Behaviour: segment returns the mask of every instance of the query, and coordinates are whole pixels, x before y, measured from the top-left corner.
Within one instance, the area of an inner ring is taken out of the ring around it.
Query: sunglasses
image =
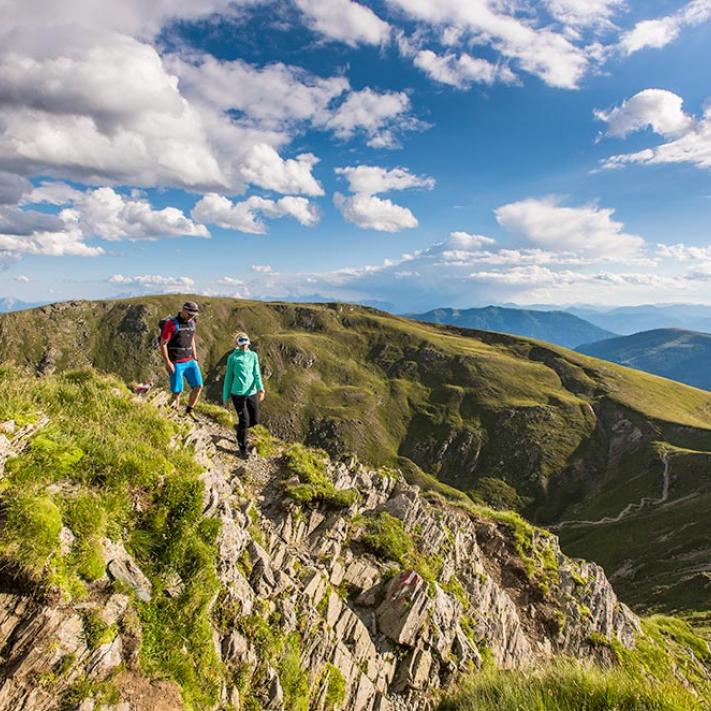
[[[241,345],[248,344],[250,343],[250,340],[247,338],[238,338],[236,341],[237,343]]]

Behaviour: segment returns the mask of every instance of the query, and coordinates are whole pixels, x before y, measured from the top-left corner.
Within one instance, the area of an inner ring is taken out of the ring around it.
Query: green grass
[[[438,706],[439,711],[702,711],[705,707],[703,702],[679,683],[639,679],[618,668],[604,670],[599,668],[583,666],[573,661],[561,661],[529,672],[496,670],[490,669],[471,676],[457,690]]]
[[[358,493],[353,489],[336,489],[326,471],[328,456],[324,451],[305,447],[301,443],[292,444],[285,452],[285,468],[287,475],[297,477],[300,483],[284,482],[285,493],[298,504],[322,504],[333,509],[347,508],[355,502]]]
[[[224,674],[212,641],[210,605],[219,588],[215,567],[218,521],[202,518],[203,485],[198,478],[201,471],[190,450],[180,446],[181,430],[147,403],[134,400],[124,385],[114,378],[87,371],[74,371],[38,380],[16,369],[0,369],[0,388],[4,393],[0,419],[38,419],[41,414],[49,417],[49,424],[36,434],[23,454],[8,460],[0,498],[7,516],[0,532],[0,555],[40,586],[54,587],[71,600],[88,595],[87,584],[105,575],[101,538],[122,539],[153,586],[151,602],[137,602],[142,634],[141,667],[149,675],[170,677],[180,685],[188,709],[211,709],[217,702]],[[91,647],[105,642],[115,631],[103,625],[96,615],[85,616],[85,633]],[[185,586],[178,598],[165,595],[165,586],[177,573]],[[75,537],[69,550],[62,551],[59,532],[64,525]],[[75,693],[85,693],[91,685],[78,685]]]
[[[402,569],[413,569],[429,582],[435,582],[442,567],[442,561],[436,556],[427,556],[421,552],[421,547],[407,530],[402,521],[385,512],[380,512],[372,516],[366,516],[361,519],[365,530],[359,540],[376,555],[397,562]]]

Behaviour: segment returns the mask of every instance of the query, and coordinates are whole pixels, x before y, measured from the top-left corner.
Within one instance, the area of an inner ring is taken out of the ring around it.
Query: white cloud
[[[196,282],[191,278],[183,276],[165,276],[148,274],[144,275],[127,276],[120,274],[115,274],[108,278],[108,283],[126,286],[137,286],[150,289],[157,287],[175,290],[191,289]]]
[[[349,0],[293,0],[304,15],[313,30],[322,34],[330,39],[341,41],[352,46],[359,44],[371,44],[376,45],[385,43],[389,39],[390,29],[389,25],[378,17],[370,8]]]
[[[478,234],[474,234],[462,231],[452,231],[446,243],[447,249],[455,249],[471,251],[477,250],[487,245],[495,244],[496,240],[487,236]]]
[[[694,246],[689,246],[681,243],[671,245],[663,244],[657,244],[656,254],[661,257],[668,258],[680,262],[687,262],[706,261],[711,262],[711,246],[698,247]]]
[[[620,40],[620,50],[625,54],[629,55],[646,48],[660,48],[665,46],[678,38],[683,29],[701,24],[711,19],[711,0],[692,0],[675,13],[670,15],[655,19],[640,21],[630,30],[624,33]]]
[[[166,58],[167,65],[179,78],[181,92],[190,99],[199,101],[220,111],[235,110],[240,111],[256,125],[269,127],[278,130],[288,129],[296,122],[321,122],[330,115],[332,102],[351,90],[348,79],[342,76],[322,78],[300,68],[279,63],[272,63],[260,68],[239,59],[231,61],[222,61],[210,55],[204,55],[181,57],[173,55]]]
[[[420,50],[415,56],[413,61],[416,66],[421,69],[433,80],[462,89],[469,87],[473,83],[480,83],[491,85],[498,81],[504,83],[512,83],[516,81],[516,76],[506,64],[497,64],[464,53],[457,55],[450,53],[439,55],[430,50]]]
[[[88,191],[74,203],[78,225],[86,235],[94,235],[110,241],[125,240],[154,240],[164,237],[188,236],[208,238],[210,234],[204,225],[196,223],[175,207],[167,207],[160,210],[153,209],[148,201],[125,198],[108,186],[94,190]]]
[[[194,20],[212,13],[234,13],[238,7],[258,4],[259,0],[153,0],[149,3],[144,0],[123,0],[119,3],[107,3],[102,0],[63,0],[60,11],[55,0],[33,0],[30,4],[19,0],[4,0],[3,7],[8,28],[41,22],[61,21],[70,27],[81,28],[84,32],[94,29],[104,29],[138,36],[150,39],[166,24],[175,19]]]
[[[19,283],[29,283],[31,282],[30,278],[25,275],[19,275],[13,278],[15,279],[13,280]]]
[[[616,168],[635,163],[644,164],[689,163],[703,169],[711,169],[711,106],[707,107],[703,115],[698,118],[686,115],[682,110],[682,99],[671,92],[662,92],[662,96],[653,93],[653,100],[641,102],[632,110],[628,108],[639,96],[647,93],[641,92],[617,109],[597,117],[610,121],[610,126],[615,128],[617,134],[610,134],[624,136],[628,133],[648,125],[669,140],[661,145],[631,153],[613,155],[602,162],[603,168]],[[646,90],[656,92],[660,90]]]
[[[618,11],[625,7],[625,0],[544,0],[546,7],[553,17],[572,30],[577,31],[587,28],[602,30],[610,29],[614,27],[612,19]]]
[[[325,127],[334,131],[337,136],[343,139],[351,138],[357,131],[363,130],[368,138],[368,144],[374,147],[394,148],[398,146],[395,131],[422,129],[424,124],[407,115],[410,108],[410,98],[403,92],[377,92],[369,88],[351,93],[347,98],[324,123]]]
[[[557,198],[549,197],[541,199],[531,198],[501,206],[495,212],[497,220],[502,227],[548,249],[556,251],[574,251],[582,254],[610,258],[626,258],[638,256],[644,241],[642,237],[624,232],[624,225],[612,219],[614,210],[591,205],[576,207],[563,206]]]
[[[693,119],[683,112],[683,99],[672,92],[660,89],[647,89],[639,92],[629,99],[625,100],[620,106],[607,111],[597,109],[594,113],[596,118],[608,124],[607,136],[624,138],[631,133],[648,127],[658,134],[671,136],[683,133],[693,125]]]
[[[520,68],[539,77],[550,86],[565,88],[576,88],[589,66],[590,59],[585,49],[577,47],[569,38],[547,26],[535,27],[531,16],[515,17],[516,12],[524,9],[522,3],[512,2],[503,3],[492,0],[439,0],[433,3],[426,0],[388,0],[388,4],[403,11],[413,18],[458,38],[471,40],[474,44],[488,44],[504,57],[516,61]]]
[[[339,193],[334,194],[334,203],[345,219],[363,229],[371,229],[387,232],[395,232],[403,229],[417,227],[418,221],[409,209],[395,204],[389,200],[366,194],[357,194],[347,197]]]
[[[261,273],[272,273],[272,266],[269,264],[253,264],[250,268],[252,272]]]
[[[377,197],[378,193],[415,188],[432,189],[436,185],[432,177],[417,176],[402,168],[387,169],[376,166],[364,166],[336,168],[334,172],[347,178],[350,191],[355,195],[345,196],[340,193],[334,194],[334,203],[346,220],[362,228],[388,232],[395,232],[403,229],[417,227],[418,221],[409,209],[396,204],[390,200]]]
[[[191,213],[193,219],[206,223],[214,224],[225,229],[235,229],[242,232],[257,234],[265,234],[267,230],[266,226],[259,218],[260,214],[268,218],[292,217],[304,226],[311,227],[317,224],[319,217],[317,209],[304,197],[285,196],[276,201],[255,196],[250,197],[242,202],[234,203],[227,198],[214,193],[208,193],[196,204]]]
[[[74,202],[80,200],[82,196],[82,192],[61,181],[43,181],[22,198],[22,202],[28,204],[34,204],[45,203],[57,206],[63,206]]]
[[[234,277],[224,276],[218,279],[218,284],[226,286],[243,286],[244,282],[240,279]]]
[[[69,256],[95,257],[105,253],[101,247],[88,246],[84,241],[84,234],[76,222],[76,216],[71,210],[64,210],[57,216],[10,207],[0,211],[0,261],[15,260],[24,255]]]
[[[435,185],[434,178],[414,175],[404,168],[387,169],[377,166],[362,165],[357,167],[351,166],[335,169],[336,174],[345,176],[348,181],[350,192],[366,195],[371,195],[384,192],[414,188],[433,189]]]
[[[129,184],[143,186],[174,186],[202,191],[218,189],[241,193],[249,183],[280,192],[319,194],[321,189],[310,170],[316,161],[309,156],[285,159],[276,151],[292,140],[289,134],[273,128],[269,120],[241,121],[213,103],[220,87],[207,96],[196,92],[186,99],[176,79],[154,47],[128,36],[97,30],[78,34],[75,28],[53,25],[17,28],[0,47],[0,99],[3,130],[0,134],[0,165],[16,173],[49,175],[91,184]],[[313,87],[315,94],[339,90],[327,83]],[[40,45],[36,39],[51,36],[53,41]],[[188,71],[189,65],[173,62]],[[289,94],[280,98],[288,104]],[[244,102],[252,97],[248,90]]]
[[[322,187],[312,175],[310,170],[320,161],[315,155],[308,153],[301,154],[292,159],[282,159],[275,149],[265,144],[256,144],[249,149],[245,157],[244,164],[241,168],[241,174],[248,182],[263,188],[283,193],[302,193],[313,196],[320,196],[324,194]]]

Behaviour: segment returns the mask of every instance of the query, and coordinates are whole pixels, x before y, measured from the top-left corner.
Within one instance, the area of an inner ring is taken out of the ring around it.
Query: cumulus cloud
[[[608,134],[623,137],[631,132],[648,126],[666,138],[667,142],[652,148],[647,148],[636,152],[613,155],[602,162],[603,168],[618,168],[628,164],[689,163],[703,169],[711,168],[711,106],[707,107],[701,117],[689,116],[682,111],[682,98],[671,92],[660,90],[645,90],[608,112],[596,112],[596,116],[609,124]]]
[[[675,13],[659,18],[639,22],[630,30],[624,33],[620,39],[619,47],[624,54],[629,55],[646,48],[662,48],[677,39],[683,29],[701,24],[711,19],[711,0],[692,0]]]
[[[639,92],[619,106],[608,110],[596,110],[594,114],[596,118],[608,124],[607,136],[624,138],[629,134],[649,127],[655,132],[661,135],[675,135],[683,133],[693,125],[693,119],[683,112],[683,99],[670,91],[659,89],[647,89]]]
[[[18,275],[14,277],[14,281],[18,282],[19,283],[30,283],[31,279],[25,275]]]
[[[472,83],[479,83],[491,85],[497,82],[510,84],[516,81],[516,76],[506,64],[500,63],[493,63],[481,58],[474,57],[467,53],[458,55],[451,53],[439,55],[430,50],[420,50],[414,57],[413,63],[435,81],[462,89],[468,88]]]
[[[37,212],[21,210],[12,207],[4,209],[0,213],[0,258],[4,261],[17,259],[24,255],[67,256],[78,256],[93,257],[104,254],[104,248],[86,245],[85,236],[76,221],[76,216],[72,211],[66,210],[55,216]]]
[[[301,11],[312,29],[330,39],[341,41],[349,45],[366,44],[377,45],[382,44],[388,40],[390,32],[390,28],[388,24],[377,16],[370,8],[350,0],[329,0],[325,2],[321,0],[294,0],[295,4]]]
[[[242,232],[256,234],[265,234],[267,230],[266,225],[259,219],[260,215],[271,218],[292,217],[304,226],[311,227],[317,224],[319,217],[317,209],[306,198],[290,196],[285,196],[276,201],[254,196],[240,202],[234,203],[227,198],[214,193],[208,193],[193,208],[191,216],[200,222],[214,224],[225,229],[234,229]]]
[[[334,196],[334,203],[346,220],[362,228],[388,232],[395,232],[403,229],[416,227],[418,222],[414,215],[408,208],[395,204],[391,200],[378,197],[378,193],[415,188],[433,189],[435,185],[434,178],[414,175],[404,168],[387,169],[376,166],[364,166],[335,168],[336,173],[345,177],[349,184],[349,188],[353,195],[346,196],[336,192]]]
[[[266,128],[290,136],[309,127],[330,131],[344,141],[362,133],[370,145],[377,147],[397,147],[399,132],[424,129],[428,126],[411,115],[409,97],[403,92],[386,91],[380,92],[367,87],[359,91],[353,91],[347,78],[343,76],[322,78],[301,68],[274,62],[260,68],[238,59],[231,61],[219,60],[209,55],[189,55],[182,57],[172,55],[165,60],[180,79],[180,90],[192,101],[209,106],[216,111],[240,111],[240,124]]]
[[[345,176],[348,181],[350,192],[368,195],[372,195],[393,190],[402,190],[412,188],[434,189],[435,183],[434,178],[414,175],[404,168],[387,169],[377,166],[362,165],[355,167],[351,166],[335,169],[336,174]]]
[[[311,153],[300,154],[293,159],[283,159],[274,148],[265,144],[256,144],[251,147],[245,157],[244,164],[240,170],[242,175],[248,182],[263,188],[283,193],[302,193],[313,196],[319,196],[324,194],[322,187],[316,179],[311,174],[312,167],[318,163],[319,159]]]
[[[212,82],[202,94],[195,89],[191,96],[183,95],[176,77],[153,46],[130,36],[98,29],[77,33],[75,27],[57,23],[17,26],[0,47],[0,99],[3,127],[0,137],[0,166],[18,174],[42,174],[90,184],[129,184],[141,186],[174,186],[201,191],[228,190],[239,194],[251,183],[280,192],[319,194],[320,187],[310,171],[316,161],[309,157],[284,158],[278,153],[293,137],[273,128],[269,120],[240,120],[219,104],[219,81],[205,68]],[[337,81],[314,86],[312,101],[317,101],[319,93],[338,92]],[[189,71],[190,65],[176,61],[171,65]],[[282,104],[289,104],[290,94],[281,94]],[[187,90],[194,86],[189,77],[184,80]],[[245,102],[254,97],[246,90]]]
[[[418,222],[413,213],[407,208],[396,204],[389,200],[366,194],[358,194],[350,196],[345,196],[340,193],[335,193],[333,202],[347,221],[363,229],[370,229],[387,232],[396,232],[404,229],[417,227]]]
[[[426,2],[422,0],[388,0],[389,5],[405,13],[410,17],[440,31],[448,31],[451,36],[478,44],[487,44],[504,57],[514,61],[522,70],[535,75],[551,86],[563,88],[576,88],[590,65],[590,58],[584,48],[577,47],[568,37],[548,26],[536,27],[530,17],[517,17],[516,13],[524,9],[523,4],[517,2],[501,3],[490,0],[439,0],[435,2]]]
[[[641,236],[624,232],[624,225],[612,219],[615,210],[602,208],[595,205],[586,205],[579,207],[565,207],[558,198],[548,197],[541,199],[531,198],[501,206],[495,212],[497,221],[505,229],[541,246],[557,251],[574,251],[582,254],[610,258],[635,257],[645,242]]]
[[[0,205],[15,205],[19,202],[24,194],[30,192],[32,188],[31,183],[24,177],[4,171],[0,171]]]
[[[220,60],[207,54],[185,56],[171,55],[166,58],[167,67],[179,77],[181,92],[189,98],[210,106],[219,111],[235,110],[241,112],[257,126],[264,126],[277,130],[289,130],[298,122],[322,122],[330,115],[332,102],[350,91],[350,83],[346,77],[340,76],[322,78],[303,69],[278,62],[258,67],[239,59],[228,61]]]
[[[272,266],[269,264],[253,264],[250,268],[252,272],[261,273],[272,273]]]
[[[427,125],[407,115],[411,105],[409,98],[404,92],[377,92],[369,88],[363,90],[351,93],[347,98],[324,123],[325,127],[333,131],[339,137],[343,139],[351,138],[356,132],[361,131],[366,134],[368,144],[374,147],[391,148],[398,147],[396,132],[406,130],[419,130]]]
[[[44,203],[56,206],[67,205],[80,200],[82,196],[82,192],[61,181],[43,181],[37,186],[33,188],[25,194],[22,200],[23,203],[32,204]]]

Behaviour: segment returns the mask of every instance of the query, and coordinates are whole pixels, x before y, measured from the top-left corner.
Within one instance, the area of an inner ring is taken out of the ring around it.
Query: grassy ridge
[[[234,331],[248,330],[263,363],[269,394],[263,408],[266,424],[279,436],[338,453],[351,450],[373,465],[394,465],[406,459],[444,484],[480,497],[483,490],[506,493],[507,500],[526,502],[524,514],[539,523],[612,517],[643,497],[656,497],[661,492],[659,442],[675,449],[670,502],[696,493],[697,502],[644,511],[617,527],[561,530],[562,543],[576,554],[601,559],[610,574],[639,559],[645,565],[638,576],[619,576],[618,585],[626,599],[669,610],[692,602],[678,597],[676,585],[698,566],[675,553],[705,555],[710,545],[699,538],[694,522],[710,499],[701,461],[711,450],[711,394],[546,344],[504,335],[419,323],[362,307],[334,304],[304,305],[195,297],[201,304],[198,349],[210,398],[219,399],[226,358]],[[52,370],[86,362],[130,380],[165,379],[154,342],[157,321],[174,310],[184,296],[133,299],[111,302],[81,302],[0,316],[0,359]],[[702,590],[688,610],[710,608],[711,594]],[[629,536],[636,523],[651,536],[638,546]],[[662,526],[675,540],[655,534]]]
[[[104,576],[106,564],[100,539],[123,541],[153,585],[151,602],[135,601],[142,630],[141,666],[149,675],[167,675],[179,683],[190,708],[209,708],[217,701],[222,678],[212,639],[209,608],[218,586],[215,568],[217,521],[202,519],[202,486],[191,450],[179,446],[183,432],[149,405],[135,401],[121,381],[85,370],[71,371],[58,377],[35,379],[7,367],[0,369],[0,422],[13,421],[18,426],[40,422],[46,416],[50,422],[39,430],[23,453],[9,460],[0,483],[0,501],[7,516],[0,527],[0,555],[9,571],[33,586],[58,590],[67,599],[80,600],[90,596],[89,584]],[[116,636],[117,629],[96,629],[95,621],[88,617],[85,623],[86,638],[103,644]],[[181,594],[169,598],[163,591],[177,575],[184,585]],[[75,536],[72,546],[62,546],[60,532],[65,528]]]

